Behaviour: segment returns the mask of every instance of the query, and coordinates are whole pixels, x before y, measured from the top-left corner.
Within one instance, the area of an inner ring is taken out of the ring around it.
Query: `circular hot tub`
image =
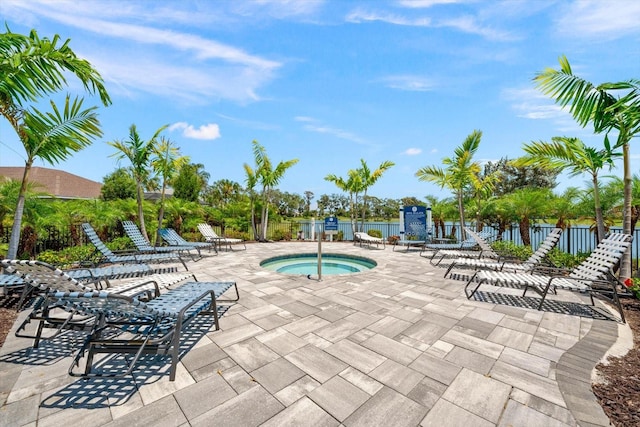
[[[267,269],[281,273],[301,275],[315,275],[318,271],[318,253],[307,253],[305,254],[297,254],[278,256],[266,259],[261,262],[260,266]],[[352,274],[369,270],[377,266],[377,263],[371,259],[357,256],[331,253],[322,253],[321,269],[322,275]]]

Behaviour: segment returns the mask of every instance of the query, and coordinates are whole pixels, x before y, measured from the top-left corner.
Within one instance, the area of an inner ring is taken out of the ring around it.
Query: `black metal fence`
[[[34,235],[35,243],[33,251],[35,255],[46,250],[59,250],[67,247],[87,244],[86,238],[79,225],[63,229],[52,227],[47,227],[44,232]],[[283,240],[302,238],[308,240],[322,232],[324,223],[322,220],[317,221],[306,220],[296,221],[275,222],[268,224],[267,239]],[[596,245],[595,236],[587,226],[574,226],[564,231],[558,244],[559,249],[570,254],[589,253]],[[378,230],[384,239],[394,235],[400,235],[399,222],[364,222],[363,231]],[[538,225],[531,228],[530,232],[532,248],[536,248],[544,239],[554,225]],[[341,239],[348,241],[353,240],[352,225],[347,221],[341,221],[338,225],[338,232]],[[503,234],[502,239],[521,245],[522,242],[518,226],[514,225]],[[637,270],[639,262],[637,257],[640,252],[640,230],[635,230],[632,251],[633,268]],[[122,236],[122,231],[118,226],[106,230],[104,237],[106,241]],[[460,239],[460,229],[454,224],[449,223],[445,227],[445,235],[454,235]],[[0,231],[0,243],[8,243],[11,229],[5,228]],[[612,227],[611,231],[621,232],[623,227]],[[217,233],[224,234],[223,230],[219,227],[213,226]]]

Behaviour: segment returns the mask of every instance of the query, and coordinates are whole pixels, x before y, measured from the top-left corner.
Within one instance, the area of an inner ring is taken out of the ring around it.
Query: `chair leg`
[[[471,284],[476,278],[478,271],[476,271],[467,283],[464,289],[467,299],[470,299],[476,292],[481,285],[487,281],[486,279],[482,279],[473,290],[469,295],[468,290],[468,289]]]

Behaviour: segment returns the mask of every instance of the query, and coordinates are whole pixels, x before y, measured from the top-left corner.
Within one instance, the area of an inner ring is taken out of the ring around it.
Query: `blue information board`
[[[326,217],[324,220],[324,230],[326,234],[337,234],[338,230],[338,220],[336,217],[330,216],[332,217]]]
[[[426,212],[427,208],[424,206],[404,206],[404,227],[405,229],[404,238],[408,240],[426,240],[427,234]]]

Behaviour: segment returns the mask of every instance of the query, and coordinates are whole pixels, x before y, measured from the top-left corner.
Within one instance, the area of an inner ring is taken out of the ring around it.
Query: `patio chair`
[[[476,247],[468,249],[443,249],[435,251],[434,252],[430,259],[430,263],[435,266],[440,265],[444,259],[457,258],[480,258],[497,260],[501,257],[496,253],[488,242],[483,236],[467,227],[465,229],[468,236],[470,236],[476,243]]]
[[[452,262],[443,276],[446,278],[454,268],[471,268],[476,270],[483,269],[498,271],[525,272],[530,272],[537,266],[544,262],[549,252],[556,246],[560,239],[562,232],[562,228],[553,228],[537,249],[528,259],[523,261],[507,260],[500,258],[496,260],[480,258],[461,257]]]
[[[89,282],[100,288],[109,287],[111,280],[130,278],[154,274],[169,273],[173,273],[177,271],[176,267],[153,268],[146,264],[118,264],[100,267],[80,267],[63,270],[71,277],[82,282]],[[24,289],[25,282],[20,276],[13,274],[0,274],[0,296],[21,293]]]
[[[188,282],[167,291],[147,302],[128,295],[87,289],[61,271],[43,263],[16,261],[6,265],[23,272],[23,277],[30,285],[38,287],[47,293],[49,299],[72,314],[79,314],[85,317],[84,327],[90,326],[89,333],[69,368],[69,375],[83,377],[123,377],[131,374],[143,354],[171,355],[170,380],[175,380],[176,368],[179,357],[181,334],[199,314],[212,314],[215,329],[219,330],[218,302],[237,302],[239,298],[236,282]],[[93,362],[96,355],[105,354],[133,354],[132,358],[126,361],[124,372],[107,371],[99,372]],[[219,299],[230,288],[235,289],[235,299]],[[83,372],[75,372],[74,368],[79,366],[84,357],[86,361]]]
[[[0,260],[0,265],[13,276],[20,279],[26,286],[23,291],[18,305],[18,309],[22,308],[26,299],[34,298],[31,312],[18,327],[15,333],[17,337],[34,339],[33,347],[37,348],[41,339],[52,339],[65,329],[86,330],[91,327],[89,317],[85,316],[78,317],[76,313],[69,313],[61,317],[59,311],[60,305],[50,295],[53,287],[56,291],[81,292],[90,292],[97,291],[95,285],[99,282],[81,282],[49,264],[40,261],[8,260]],[[189,279],[197,280],[193,274],[187,273],[166,273],[149,275],[133,280],[125,280],[103,290],[110,293],[119,294],[137,298],[151,299],[160,296],[161,290]],[[26,327],[32,322],[37,322],[36,330],[33,336],[25,333]],[[41,336],[44,329],[56,329],[55,334],[45,337]]]
[[[87,237],[95,248],[94,254],[90,255],[89,259],[93,258],[94,255],[97,251],[101,255],[96,264],[98,265],[106,263],[115,264],[141,264],[152,263],[175,262],[180,262],[188,270],[187,266],[180,254],[175,252],[161,253],[149,253],[129,252],[120,254],[116,254],[109,249],[99,237],[93,228],[89,223],[83,223],[82,227]]]
[[[152,246],[145,238],[136,224],[131,221],[122,221],[122,225],[125,232],[140,252],[145,253],[165,253],[169,252],[186,253],[195,261],[202,258],[199,249],[192,245],[180,246]],[[195,249],[198,254],[198,258],[194,257],[196,256],[190,252]]]
[[[440,250],[467,250],[476,249],[478,246],[477,240],[473,237],[468,235],[466,239],[459,242],[451,243],[432,243],[428,242],[424,245],[420,255],[420,256],[432,258],[434,253]],[[476,233],[479,237],[486,240],[492,237],[493,232],[486,230]],[[426,256],[422,254],[429,251],[430,255]]]
[[[243,245],[243,250],[246,250],[246,245],[243,239],[236,238],[220,237],[213,229],[208,223],[202,223],[197,225],[198,229],[203,236],[207,242],[214,242],[219,250],[223,246],[227,247],[229,251],[233,249],[232,245]]]
[[[378,249],[381,243],[385,250],[385,239],[376,237],[370,235],[366,232],[354,232],[354,245],[359,244],[361,248],[364,243],[370,248],[374,243]]]
[[[593,306],[594,304],[593,294],[601,296],[613,303],[618,311],[622,322],[625,322],[623,310],[619,301],[617,291],[618,286],[625,288],[613,272],[625,253],[631,245],[632,236],[621,233],[611,233],[607,238],[603,239],[585,260],[571,270],[553,269],[548,268],[536,269],[528,273],[513,273],[501,271],[479,270],[470,278],[465,287],[465,295],[470,299],[482,285],[486,284],[496,286],[523,288],[523,297],[530,288],[542,296],[538,309],[541,309],[549,291],[555,292],[559,289],[588,293]],[[471,285],[474,289],[469,292]]]
[[[174,229],[170,228],[164,228],[157,231],[161,237],[170,247],[189,246],[193,246],[197,249],[200,255],[200,249],[208,249],[210,252],[213,248],[217,255],[217,250],[215,242],[200,242],[188,241],[178,234]]]

